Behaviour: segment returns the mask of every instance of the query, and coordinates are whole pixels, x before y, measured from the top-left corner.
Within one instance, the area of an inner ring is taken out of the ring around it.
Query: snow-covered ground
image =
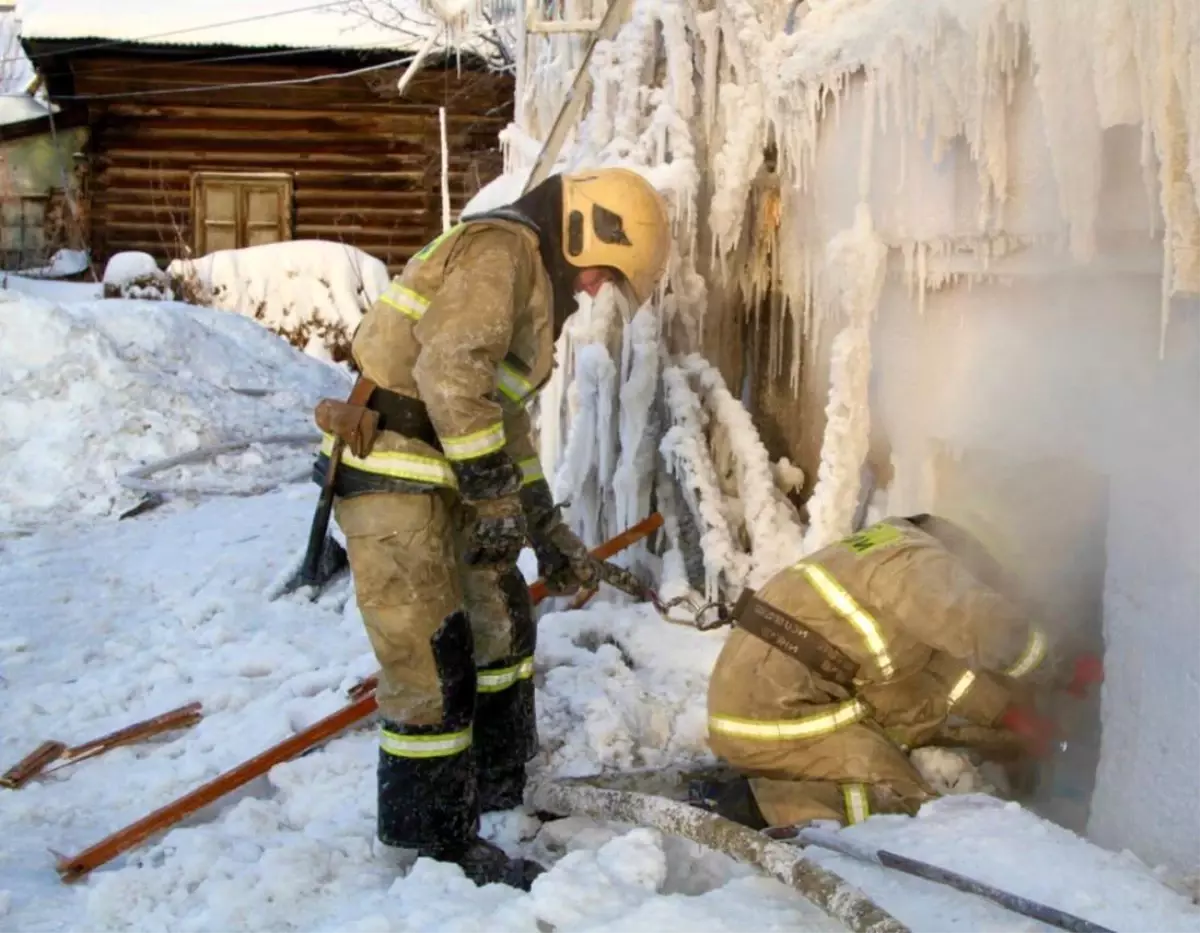
[[[52,513],[63,518],[106,514],[134,504],[140,497],[121,485],[123,472],[204,446],[233,441],[252,441],[279,434],[316,434],[311,408],[323,394],[343,395],[350,379],[345,371],[327,365],[299,366],[300,354],[253,322],[237,315],[180,304],[139,301],[60,301],[73,290],[90,297],[94,287],[15,280],[0,295],[0,427],[0,527],[21,526]],[[248,474],[299,475],[311,460],[308,450],[292,447],[250,448],[234,457],[214,479],[231,492],[246,488]],[[16,290],[25,284],[57,296],[46,300]],[[194,480],[209,472],[203,465],[188,469]]]
[[[0,798],[0,929],[31,931],[108,929],[437,931],[828,930],[837,927],[793,891],[719,855],[651,831],[574,819],[544,826],[520,812],[488,817],[484,830],[501,844],[555,863],[528,894],[497,886],[475,889],[454,866],[424,860],[398,879],[373,858],[375,740],[367,724],[290,763],[72,887],[59,883],[49,850],[72,854],[345,704],[345,689],[375,668],[346,580],[315,602],[265,597],[294,564],[305,537],[316,487],[287,481],[262,496],[172,498],[159,509],[119,522],[109,503],[115,473],[238,427],[277,430],[304,416],[313,394],[335,390],[343,376],[236,315],[168,304],[84,301],[64,304],[0,294],[4,346],[20,336],[24,349],[0,367],[0,469],[38,450],[31,421],[54,443],[44,451],[46,473],[71,491],[65,502],[20,498],[40,477],[29,469],[0,486],[0,504],[22,517],[23,530],[0,536],[0,759],[5,767],[49,737],[73,744],[194,700],[203,703],[206,717],[192,729],[74,765]],[[546,614],[540,624],[536,675],[542,750],[533,767],[541,774],[573,775],[704,759],[704,686],[723,636],[666,624],[645,607],[598,604],[588,611]],[[879,816],[847,833],[875,844],[963,871],[1119,930],[1200,930],[1200,910],[1167,888],[1137,859],[1104,851],[1011,805],[974,795],[940,801],[915,820]],[[916,930],[1045,929],[984,901],[828,854],[815,854]],[[290,404],[229,402],[223,390],[252,376],[268,381]],[[230,471],[231,485],[279,478],[273,450]],[[89,418],[96,432],[87,446],[57,440]],[[129,429],[150,405],[140,434]]]

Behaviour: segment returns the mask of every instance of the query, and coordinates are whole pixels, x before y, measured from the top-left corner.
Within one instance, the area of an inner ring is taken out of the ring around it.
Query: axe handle
[[[314,511],[306,552],[298,575],[300,579],[311,582],[316,580],[334,503],[334,488],[337,470],[340,464],[344,441],[339,437],[335,437],[332,449],[330,454],[317,505]]]

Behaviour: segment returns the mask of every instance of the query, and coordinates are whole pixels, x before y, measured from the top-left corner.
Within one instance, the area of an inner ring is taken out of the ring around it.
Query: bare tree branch
[[[492,70],[507,73],[515,73],[516,61],[515,51],[516,40],[515,17],[518,4],[501,0],[482,12],[480,16],[460,38],[459,45],[474,45],[472,52],[479,55]],[[420,44],[428,37],[430,30],[443,28],[444,23],[420,0],[351,0],[347,8],[352,13],[379,27],[393,31]],[[447,55],[456,51],[453,45],[448,43],[444,50]],[[497,8],[501,14],[497,22],[494,14]]]

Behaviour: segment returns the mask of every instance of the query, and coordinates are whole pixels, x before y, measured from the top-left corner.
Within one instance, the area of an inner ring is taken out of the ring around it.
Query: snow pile
[[[320,241],[294,241],[217,252],[195,259],[172,261],[167,274],[194,285],[198,303],[208,304],[255,319],[310,355],[340,361],[348,358],[350,340],[363,315],[391,281],[384,263],[350,245]]]
[[[124,298],[146,300],[175,300],[178,296],[166,273],[159,269],[154,258],[147,253],[136,251],[116,253],[107,263],[103,277],[103,292],[105,298]]]
[[[0,292],[0,490],[0,525],[57,517],[106,515],[137,500],[119,485],[119,476],[132,468],[210,444],[287,433],[315,434],[310,411],[320,396],[345,394],[348,377],[341,371],[305,357],[250,321],[226,313],[178,304],[118,301],[57,304],[9,291]],[[312,456],[304,446],[252,449],[228,459],[218,485],[233,493],[257,479],[297,476]]]
[[[89,254],[83,250],[59,249],[51,257],[46,266],[21,270],[19,274],[26,277],[53,279],[70,277],[85,272],[89,267],[90,261]]]
[[[707,745],[705,698],[709,674],[724,641],[725,632],[703,633],[663,621],[652,608],[644,604],[617,612],[611,607],[545,616],[539,624],[538,665],[547,669],[539,693],[539,727],[544,732],[537,766],[557,775],[576,776],[617,769],[664,767],[669,764],[712,760]]]
[[[56,0],[52,3],[22,5],[22,34],[31,39],[106,39],[127,42],[151,42],[162,45],[361,50],[415,52],[430,36],[437,38],[443,26],[418,0],[389,0],[385,4],[369,0],[298,4],[292,0],[257,0],[249,9],[243,0],[181,0],[166,7],[155,0],[126,0],[110,9],[100,10],[85,0]],[[462,41],[462,49],[485,53],[490,47],[485,38],[473,34]]]
[[[878,816],[844,831],[850,841],[925,861],[1085,918],[1113,930],[1195,931],[1200,928],[1200,910],[1166,888],[1159,877],[1132,854],[1106,852],[1064,829],[1040,819],[1017,805],[978,795],[946,797],[924,806],[917,817]],[[983,898],[948,892],[944,887],[821,850],[809,850],[814,859],[870,893],[880,906],[919,929],[929,931],[1035,929],[1034,921],[1019,919]]]

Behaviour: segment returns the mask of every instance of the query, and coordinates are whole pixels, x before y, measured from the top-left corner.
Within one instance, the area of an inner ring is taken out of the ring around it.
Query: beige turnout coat
[[[335,505],[337,521],[345,535],[358,604],[382,671],[377,696],[385,720],[410,725],[444,725],[449,748],[470,745],[470,731],[454,710],[459,669],[473,659],[439,660],[432,646],[446,619],[463,609],[469,617],[479,689],[495,700],[532,677],[532,620],[517,612],[503,585],[507,568],[462,565],[458,557],[465,516],[451,464],[504,449],[521,466],[526,484],[542,478],[525,407],[553,370],[552,288],[540,256],[536,235],[527,226],[491,218],[455,227],[419,252],[369,310],[355,334],[351,351],[364,376],[385,389],[423,402],[443,450],[393,431],[381,431],[365,458],[343,451],[342,467],[419,484],[411,490],[340,498]],[[406,739],[391,735],[389,748],[397,755]]]
[[[756,593],[758,598],[824,638],[859,667],[849,683],[838,683],[741,628],[735,628],[723,648],[711,678],[708,700],[710,743],[715,752],[758,780],[751,782],[760,806],[770,822],[793,822],[816,817],[851,819],[874,808],[912,810],[931,795],[901,750],[926,744],[953,715],[980,726],[993,726],[1012,699],[1018,681],[1044,666],[1046,639],[1012,603],[982,583],[935,538],[903,519],[891,518],[824,549],[774,577]]]
[[[367,458],[343,454],[343,464],[367,472],[446,487],[456,486],[448,460],[466,460],[505,448],[530,476],[540,476],[525,406],[552,373],[554,354],[551,283],[539,256],[537,236],[526,227],[510,221],[489,219],[456,226],[418,253],[368,312],[353,338],[352,355],[366,377],[386,389],[423,401],[444,450],[444,455],[426,443],[391,432],[382,432]],[[326,437],[326,453],[333,443]]]

